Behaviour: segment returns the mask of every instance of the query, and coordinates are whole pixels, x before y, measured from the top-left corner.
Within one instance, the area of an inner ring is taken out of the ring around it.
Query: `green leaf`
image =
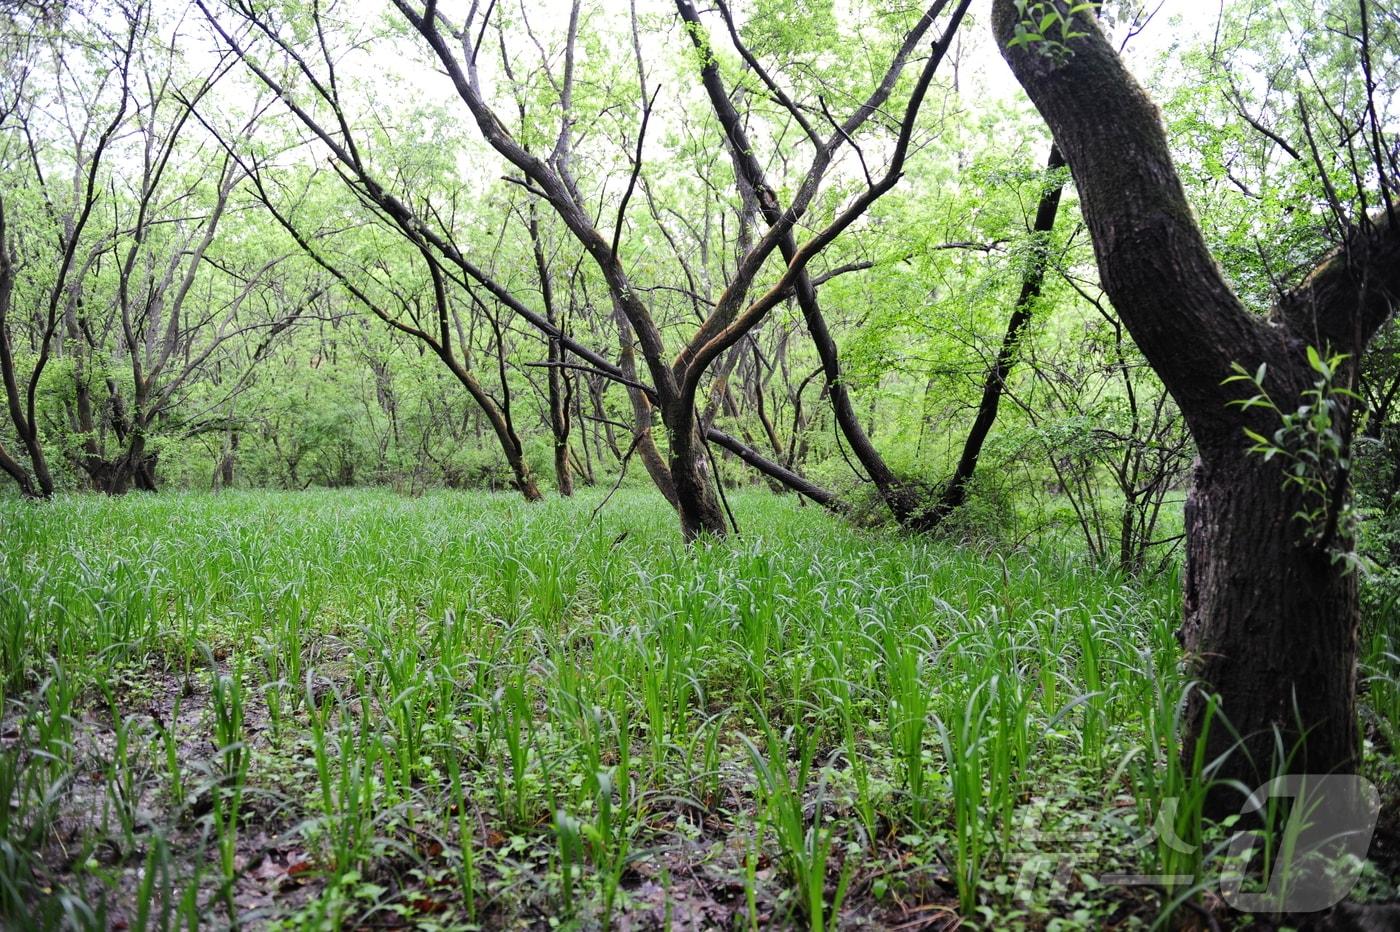
[[[1270,441],[1261,434],[1249,428],[1245,428],[1244,431],[1245,435],[1250,439],[1264,446],[1271,446]]]
[[[1307,357],[1310,367],[1319,372],[1324,371],[1323,364],[1321,359],[1315,347],[1309,345],[1306,349]]]

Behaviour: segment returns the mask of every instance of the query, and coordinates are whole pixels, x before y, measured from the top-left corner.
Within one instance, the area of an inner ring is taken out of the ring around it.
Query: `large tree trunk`
[[[122,459],[112,461],[101,460],[88,462],[88,473],[94,490],[103,494],[111,496],[125,495],[132,490],[134,475]]]
[[[704,445],[691,412],[663,412],[671,445],[669,468],[684,538],[689,543],[703,536],[724,537],[728,531],[728,525],[716,492],[715,479],[711,474]]]
[[[138,430],[127,436],[127,442],[119,457],[112,459],[84,457],[82,463],[87,472],[95,490],[107,495],[120,496],[135,490],[154,492],[158,490],[155,456],[146,450],[144,431]]]
[[[1185,615],[1181,636],[1197,676],[1221,697],[1229,727],[1213,726],[1206,735],[1207,761],[1231,753],[1229,772],[1252,789],[1272,777],[1276,732],[1286,753],[1298,753],[1287,765],[1294,773],[1328,773],[1353,767],[1360,747],[1355,699],[1358,623],[1355,574],[1343,572],[1326,551],[1300,540],[1296,513],[1305,503],[1284,485],[1277,466],[1253,457],[1209,458],[1198,464],[1189,501]],[[1194,737],[1199,737],[1206,704],[1204,695],[1195,693],[1188,707]],[[1228,793],[1219,808],[1238,812],[1241,799]]]
[[[539,489],[532,473],[518,449],[507,449],[505,453],[513,474],[515,488],[522,494],[526,501],[533,502],[542,500],[543,496]]]
[[[158,491],[158,481],[156,475],[156,467],[157,455],[148,453],[135,463],[135,471],[134,480],[136,487],[143,491],[153,492]]]
[[[1252,373],[1266,363],[1268,388],[1281,410],[1295,410],[1314,378],[1303,351],[1310,345],[1357,354],[1392,311],[1400,286],[1400,231],[1388,222],[1366,223],[1278,305],[1270,322],[1248,312],[1227,284],[1206,245],[1185,197],[1155,108],[1125,68],[1090,12],[1071,13],[1063,0],[1054,3],[1076,34],[1059,55],[1031,44],[1008,47],[1020,17],[1015,0],[994,0],[992,24],[1001,52],[1051,129],[1072,171],[1097,257],[1102,284],[1132,336],[1179,406],[1201,453],[1188,516],[1188,559],[1182,635],[1195,676],[1219,701],[1219,711],[1243,740],[1216,774],[1254,787],[1273,774],[1352,772],[1358,756],[1355,686],[1358,618],[1353,579],[1301,519],[1295,492],[1285,491],[1283,469],[1250,452],[1246,426],[1269,436],[1280,425],[1266,413],[1231,404],[1248,393],[1226,383],[1236,362]],[[1205,736],[1207,702],[1199,697],[1189,710],[1185,754],[1203,737],[1212,750],[1227,751],[1235,741],[1218,719]],[[1213,815],[1238,811],[1239,798],[1223,792],[1210,800]],[[1283,756],[1273,752],[1278,734]]]

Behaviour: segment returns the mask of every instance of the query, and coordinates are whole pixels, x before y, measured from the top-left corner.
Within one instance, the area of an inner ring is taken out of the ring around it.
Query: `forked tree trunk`
[[[94,456],[85,456],[79,461],[88,475],[94,490],[106,495],[121,496],[135,490],[154,492],[158,490],[155,455],[147,451],[144,428],[127,428],[131,431],[126,435],[120,455],[112,459],[105,459]]]
[[[712,476],[705,448],[691,417],[677,417],[673,420],[674,412],[663,412],[671,442],[669,467],[684,539],[689,543],[704,536],[725,537],[728,527],[716,490],[717,477]],[[676,429],[673,424],[687,424],[688,428]]]
[[[1265,413],[1231,404],[1252,393],[1226,383],[1236,362],[1252,373],[1266,365],[1266,387],[1281,410],[1296,410],[1314,379],[1304,352],[1311,345],[1357,356],[1394,308],[1400,289],[1400,231],[1391,220],[1366,221],[1275,308],[1272,321],[1248,312],[1223,278],[1190,211],[1155,108],[1125,68],[1089,12],[1070,13],[1064,0],[1053,0],[1073,37],[1059,54],[1039,43],[1009,47],[1021,14],[1014,0],[994,0],[992,26],[1002,53],[1052,131],[1076,181],[1104,289],[1139,347],[1180,407],[1200,453],[1189,505],[1185,611],[1181,633],[1195,677],[1214,695],[1233,733],[1218,722],[1206,732],[1206,704],[1201,693],[1190,707],[1185,752],[1204,736],[1212,757],[1233,749],[1216,776],[1235,779],[1252,788],[1276,773],[1352,772],[1359,753],[1355,700],[1358,616],[1354,579],[1301,519],[1299,493],[1285,488],[1282,467],[1250,452],[1246,426],[1269,437],[1280,425]],[[1239,796],[1222,791],[1208,805],[1215,816],[1238,810]]]
[[[518,453],[508,452],[507,457],[513,473],[515,487],[528,502],[542,501],[543,497],[531,472]]]
[[[854,456],[870,478],[895,520],[902,526],[917,530],[927,530],[928,504],[921,489],[900,479],[885,461],[861,426],[845,383],[838,348],[822,312],[816,286],[805,269],[795,278],[794,293],[820,360],[834,417]],[[752,192],[752,202],[770,228],[779,223],[783,210],[750,143],[742,118],[724,87],[717,59],[707,52],[702,59],[701,80],[726,135],[737,176],[741,179],[741,190]],[[689,0],[676,0],[677,11],[690,29],[690,36],[697,49],[706,52],[708,40],[695,5]],[[788,229],[779,237],[778,250],[785,263],[792,263],[798,251],[795,235]],[[723,11],[724,18],[732,25],[728,11]],[[730,36],[738,41],[736,32]]]

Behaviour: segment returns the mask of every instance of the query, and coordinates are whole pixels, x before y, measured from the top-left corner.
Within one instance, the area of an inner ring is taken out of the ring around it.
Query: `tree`
[[[1188,538],[1182,638],[1197,674],[1232,726],[1208,728],[1210,700],[1198,694],[1190,707],[1190,743],[1204,737],[1210,759],[1229,754],[1220,773],[1253,786],[1275,771],[1302,773],[1347,772],[1355,767],[1360,744],[1355,703],[1358,616],[1356,577],[1340,554],[1348,548],[1346,450],[1353,410],[1346,395],[1329,396],[1337,440],[1335,455],[1308,468],[1326,471],[1327,501],[1317,501],[1315,486],[1288,480],[1287,456],[1258,455],[1259,437],[1283,436],[1276,411],[1243,397],[1234,376],[1243,371],[1266,387],[1278,410],[1292,412],[1317,399],[1326,357],[1347,356],[1338,379],[1349,379],[1368,341],[1392,312],[1400,289],[1400,233],[1390,195],[1396,182],[1395,163],[1371,114],[1361,128],[1384,207],[1379,213],[1342,216],[1342,240],[1301,283],[1279,298],[1268,318],[1251,313],[1224,278],[1187,203],[1158,114],[1094,21],[1093,4],[996,0],[991,21],[996,41],[1016,77],[1048,124],[1074,176],[1105,291],[1140,349],[1178,404],[1200,452],[1186,513]],[[1367,36],[1367,10],[1363,1],[1358,36]]]
[[[546,155],[531,147],[546,133],[523,119],[513,132],[489,101],[478,71],[478,57],[495,5],[456,24],[432,3],[421,6],[395,0],[394,7],[445,73],[487,144],[519,175],[513,181],[546,204],[596,269],[607,291],[626,350],[635,341],[649,384],[615,363],[563,333],[477,263],[429,203],[419,211],[381,182],[364,156],[342,104],[329,59],[323,80],[278,29],[273,17],[247,3],[233,4],[246,23],[290,62],[332,116],[324,125],[200,3],[225,44],[245,61],[261,81],[287,102],[298,119],[331,151],[351,186],[399,231],[422,248],[426,259],[451,268],[455,279],[479,286],[548,338],[557,340],[586,367],[631,388],[642,438],[653,406],[667,431],[667,470],[651,469],[660,486],[673,492],[684,536],[723,535],[728,527],[710,472],[707,442],[713,429],[698,416],[697,398],[713,364],[737,345],[795,290],[807,265],[897,183],[910,150],[921,105],[970,1],[935,0],[909,30],[874,86],[826,138],[811,134],[812,155],[808,169],[793,181],[794,197],[752,244],[742,243],[731,276],[677,353],[668,351],[662,318],[633,277],[624,243],[628,205],[643,176],[646,132],[656,91],[648,91],[633,14],[634,49],[642,104],[620,194],[604,188],[600,204],[585,203],[572,160],[576,133],[574,51],[578,36],[579,3],[574,5],[564,46],[562,75],[545,72],[553,94],[547,111],[558,120]],[[861,133],[889,100],[905,67],[929,31],[946,11],[946,22],[914,82],[896,123],[885,169],[826,218],[812,210],[837,155]],[[825,221],[789,256],[774,279],[761,274],[803,220]],[[802,491],[812,485],[748,447],[743,458]],[[502,34],[502,63],[511,61]],[[611,218],[611,232],[599,226],[604,216]]]
[[[964,504],[985,443],[994,423],[1022,337],[1033,316],[1036,303],[1040,297],[1049,260],[1048,237],[1054,229],[1064,183],[1052,174],[1064,168],[1064,161],[1057,147],[1052,145],[1047,164],[1048,179],[1039,198],[1031,232],[1034,238],[1033,253],[1023,276],[1020,291],[1008,320],[1006,331],[994,362],[987,371],[975,418],[969,430],[953,475],[948,479],[930,516],[930,522],[936,524]]]
[[[233,195],[243,179],[237,165],[200,134],[190,108],[211,93],[230,67],[224,59],[189,78],[178,50],[179,24],[167,32],[148,4],[120,7],[121,34],[111,34],[101,12],[30,23],[36,32],[6,90],[0,163],[11,183],[0,197],[0,361],[11,428],[28,458],[26,469],[0,447],[0,465],[27,494],[46,498],[55,488],[56,453],[93,488],[111,494],[156,487],[160,429],[203,419],[200,413],[179,410],[220,369],[227,399],[240,391],[247,374],[232,372],[244,343],[258,341],[263,349],[242,358],[250,366],[259,362],[269,341],[289,328],[303,309],[303,302],[260,303],[265,316],[251,310],[286,257],[262,253],[245,242],[221,255]],[[252,132],[252,118],[240,130]]]
[[[287,256],[248,256],[246,246],[221,257],[214,248],[242,173],[230,157],[208,158],[209,140],[189,141],[190,109],[227,69],[222,66],[188,92],[188,98],[179,91],[173,42],[160,52],[144,46],[136,55],[147,93],[134,100],[133,122],[123,142],[135,148],[130,197],[108,207],[112,226],[107,241],[116,279],[74,281],[79,298],[69,304],[63,320],[67,350],[74,363],[74,398],[68,409],[69,428],[78,445],[72,456],[97,490],[111,494],[156,489],[156,454],[151,443],[159,422],[170,418],[180,399],[218,363],[230,366],[232,345],[255,332],[270,340],[291,326],[303,309],[299,301],[270,306],[266,318],[250,313],[250,299],[266,285]]]
[[[842,372],[838,348],[822,310],[814,278],[803,268],[794,278],[793,292],[822,365],[827,397],[837,424],[857,461],[864,469],[896,521],[905,526],[924,528],[929,526],[927,505],[916,488],[896,476],[862,428]],[[719,65],[692,0],[676,0],[676,8],[699,54],[703,87],[722,129],[734,167],[734,174],[746,207],[760,216],[770,229],[778,228],[778,250],[785,262],[791,263],[797,255],[796,238],[783,223],[783,208],[746,132],[744,121],[721,77]],[[823,144],[817,131],[798,106],[744,42],[728,5],[722,0],[717,5],[732,43],[747,67],[774,100],[820,150]]]
[[[7,17],[33,13],[33,18],[7,24],[6,39],[26,46],[11,55],[0,118],[5,133],[0,155],[7,173],[25,173],[28,184],[41,189],[41,216],[28,225],[28,238],[16,229],[15,213],[7,207],[19,185],[0,194],[0,367],[10,424],[29,462],[28,469],[0,446],[0,465],[27,496],[49,498],[56,488],[41,429],[38,399],[41,383],[62,342],[63,323],[75,315],[82,296],[81,280],[96,264],[108,245],[88,235],[101,192],[101,170],[131,105],[132,67],[145,12],[140,7],[126,12],[120,33],[101,35],[112,50],[103,62],[107,72],[101,81],[77,80],[82,89],[62,111],[80,125],[69,127],[74,144],[66,159],[68,175],[50,191],[39,148],[45,136],[32,122],[38,109],[32,90],[32,70],[46,66],[60,83],[83,72],[71,62],[62,31],[54,33],[44,26],[49,11],[16,10]],[[17,322],[14,315],[16,295],[22,294],[24,270],[34,279],[30,297],[39,310]],[[17,338],[22,329],[27,338],[28,360],[21,359]],[[44,56],[44,66],[33,63]]]
[[[782,210],[752,157],[753,151],[719,82],[711,51],[700,33],[698,16],[689,2],[676,4],[701,57],[702,83],[725,133],[740,185],[749,185],[769,228],[744,255],[713,309],[673,359],[668,358],[658,322],[638,296],[619,248],[627,200],[625,192],[619,205],[611,241],[599,230],[579,198],[568,159],[572,112],[567,97],[560,99],[564,123],[551,158],[541,160],[513,137],[485,99],[473,55],[459,55],[446,40],[434,2],[420,9],[400,0],[394,5],[428,43],[474,118],[486,141],[517,170],[551,207],[601,270],[615,305],[636,334],[668,434],[670,471],[684,535],[690,540],[703,533],[723,535],[727,526],[705,468],[704,425],[698,422],[695,397],[708,367],[741,341],[793,290],[806,310],[815,306],[805,266],[897,182],[909,150],[916,118],[929,85],[970,3],[956,3],[920,74],[901,119],[889,164],[879,178],[867,176],[867,187],[799,248],[791,232],[819,190],[835,155],[888,99],[907,59],[950,2],[939,0],[930,6],[904,40],[875,89],[826,139],[808,130],[814,152],[810,166],[797,184],[794,200]],[[748,296],[766,260],[777,250],[787,265],[778,282],[751,301]],[[643,108],[630,189],[642,167],[642,146],[650,105]],[[471,17],[454,35],[468,36]],[[639,80],[645,82],[638,49]]]

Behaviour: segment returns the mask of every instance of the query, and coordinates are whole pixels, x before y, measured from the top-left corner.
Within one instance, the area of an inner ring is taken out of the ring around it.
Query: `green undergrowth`
[[[741,492],[733,501],[742,536],[685,549],[667,506],[646,492],[621,492],[594,518],[598,494],[528,505],[514,497],[450,492],[415,498],[359,491],[64,498],[46,506],[0,502],[0,680],[4,709],[0,781],[0,914],[8,928],[269,928],[762,928],[1151,926],[1181,893],[1206,895],[1213,838],[1191,806],[1192,777],[1181,765],[1177,578],[1128,579],[1069,553],[1000,553],[850,528],[793,499]],[[1368,638],[1369,714],[1393,733],[1400,708],[1392,643],[1382,632]],[[1200,890],[1113,885],[1111,873],[1185,874]],[[1159,840],[1164,818],[1193,853]]]

